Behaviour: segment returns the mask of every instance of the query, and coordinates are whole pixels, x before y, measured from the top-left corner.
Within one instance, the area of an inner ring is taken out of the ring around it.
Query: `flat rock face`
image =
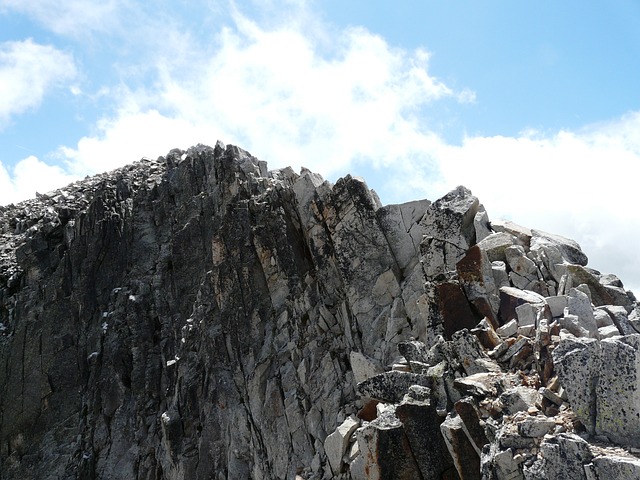
[[[441,478],[631,478],[638,473],[640,364],[640,309],[618,278],[586,268],[587,258],[575,241],[506,222],[493,221],[472,192],[461,186],[432,203],[426,200],[382,207],[363,181],[349,176],[331,184],[310,171],[268,170],[267,165],[240,148],[219,143],[213,148],[200,145],[93,177],[20,204],[0,207],[0,478],[218,479]]]

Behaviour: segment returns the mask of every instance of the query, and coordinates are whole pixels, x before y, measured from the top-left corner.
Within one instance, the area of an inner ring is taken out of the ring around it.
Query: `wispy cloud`
[[[12,41],[0,43],[0,129],[10,121],[12,117],[40,104],[45,96],[51,89],[64,85],[76,76],[76,67],[72,56],[49,45],[40,45],[29,39],[23,41]]]
[[[53,0],[0,0],[0,13],[10,11],[26,15],[32,18],[47,29],[59,35],[76,37],[85,36],[89,33],[95,31],[105,32],[116,24],[124,4],[124,0],[67,0],[63,1]]]

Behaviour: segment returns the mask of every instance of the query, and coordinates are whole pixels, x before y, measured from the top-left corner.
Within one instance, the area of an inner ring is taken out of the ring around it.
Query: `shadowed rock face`
[[[80,182],[16,206],[0,207],[2,242],[0,248],[0,458],[3,478],[283,478],[313,470],[318,476],[328,469],[322,443],[338,422],[357,411],[349,353],[357,350],[380,367],[391,362],[400,341],[420,334],[416,314],[414,285],[420,289],[420,281],[406,282],[416,268],[421,234],[415,230],[429,201],[381,208],[364,183],[349,176],[332,185],[306,170],[301,176],[288,169],[268,173],[265,164],[236,147],[219,144],[214,148],[199,146],[184,152],[175,150],[157,161],[143,160],[134,165]]]
[[[481,203],[462,186],[432,204],[426,200],[382,207],[363,181],[347,176],[333,185],[309,171],[267,170],[267,165],[239,148],[218,143],[214,149],[201,145],[90,178],[23,203],[0,208],[0,478],[162,479],[259,478],[561,478],[640,472],[640,461],[606,443],[637,447],[637,389],[618,396],[614,392],[640,379],[637,304],[614,275],[602,275],[586,267],[587,259],[573,240],[502,222],[492,226]],[[613,363],[608,374],[597,372]]]

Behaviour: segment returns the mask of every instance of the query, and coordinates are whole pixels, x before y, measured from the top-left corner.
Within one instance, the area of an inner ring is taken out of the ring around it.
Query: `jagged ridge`
[[[456,478],[509,478],[550,476],[555,468],[604,475],[612,468],[638,469],[638,461],[627,453],[618,460],[604,446],[599,454],[590,436],[620,443],[627,433],[614,425],[616,407],[603,380],[585,393],[576,387],[593,374],[575,367],[583,351],[596,351],[588,368],[596,368],[621,349],[629,356],[635,347],[636,303],[617,278],[589,270],[576,242],[489,219],[477,199],[462,187],[432,204],[427,200],[383,207],[362,181],[348,176],[333,185],[305,169],[299,176],[289,168],[269,172],[265,164],[239,148],[218,143],[214,149],[201,145],[84,180],[18,205],[0,207],[0,459],[3,478],[314,478]],[[508,447],[509,428],[529,428],[531,441]],[[577,461],[560,467],[549,451],[581,451]],[[623,399],[632,432],[635,396]],[[557,419],[566,434],[551,428],[548,418]],[[637,384],[636,368],[623,381]],[[586,440],[572,434],[584,428]],[[617,332],[627,336],[600,340]]]

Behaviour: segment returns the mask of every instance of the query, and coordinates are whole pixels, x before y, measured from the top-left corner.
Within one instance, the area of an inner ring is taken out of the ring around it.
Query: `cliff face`
[[[15,206],[0,206],[0,478],[108,478],[112,479],[289,478],[553,478],[558,468],[578,478],[606,478],[607,472],[640,472],[634,449],[640,447],[638,320],[635,299],[615,277],[590,270],[578,245],[568,239],[502,222],[490,223],[480,202],[462,187],[432,204],[427,200],[383,207],[362,181],[348,176],[332,185],[309,171],[267,170],[266,165],[239,148],[220,144],[214,148],[199,146],[88,179]]]

